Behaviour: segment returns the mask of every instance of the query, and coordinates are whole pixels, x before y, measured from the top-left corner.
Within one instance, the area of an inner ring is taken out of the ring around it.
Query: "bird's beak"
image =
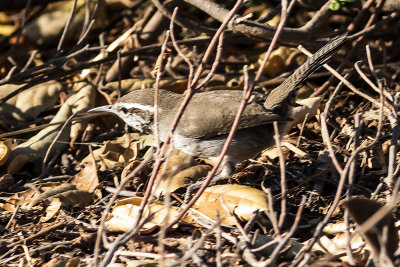
[[[106,106],[102,106],[98,107],[88,110],[88,112],[113,112],[111,108],[113,106],[111,105],[104,105]]]

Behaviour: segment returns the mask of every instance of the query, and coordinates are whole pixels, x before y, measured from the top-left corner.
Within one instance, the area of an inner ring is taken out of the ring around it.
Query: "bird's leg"
[[[235,163],[224,158],[223,162],[222,162],[217,171],[218,174],[213,177],[210,183],[210,185],[215,183],[215,182],[229,178],[234,172],[235,170]],[[184,202],[187,204],[192,194],[200,188],[204,182],[205,177],[195,183],[188,186],[184,197]]]

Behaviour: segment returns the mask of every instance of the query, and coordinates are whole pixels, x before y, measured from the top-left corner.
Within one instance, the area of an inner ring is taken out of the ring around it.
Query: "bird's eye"
[[[128,113],[128,109],[124,107],[123,108],[122,106],[121,111],[126,114]]]

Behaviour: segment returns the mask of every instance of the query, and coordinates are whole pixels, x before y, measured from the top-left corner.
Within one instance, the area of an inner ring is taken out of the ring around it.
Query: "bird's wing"
[[[242,91],[211,91],[202,93],[195,94],[189,104],[177,128],[177,133],[184,136],[194,138],[206,138],[226,134],[230,131],[233,122],[240,105],[242,98]],[[252,102],[246,108],[239,122],[238,130],[253,127],[258,125],[269,124],[275,121],[282,121],[285,119],[277,114],[266,110],[260,103]]]

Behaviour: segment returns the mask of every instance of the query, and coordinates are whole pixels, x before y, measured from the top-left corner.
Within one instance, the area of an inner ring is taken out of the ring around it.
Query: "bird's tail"
[[[272,90],[266,99],[264,107],[269,110],[276,110],[282,108],[287,109],[287,105],[293,103],[295,99],[297,91],[306,78],[309,76],[327,61],[331,55],[337,51],[341,47],[346,43],[347,39],[347,34],[343,34],[336,37],[329,42],[315,53],[279,86]]]

